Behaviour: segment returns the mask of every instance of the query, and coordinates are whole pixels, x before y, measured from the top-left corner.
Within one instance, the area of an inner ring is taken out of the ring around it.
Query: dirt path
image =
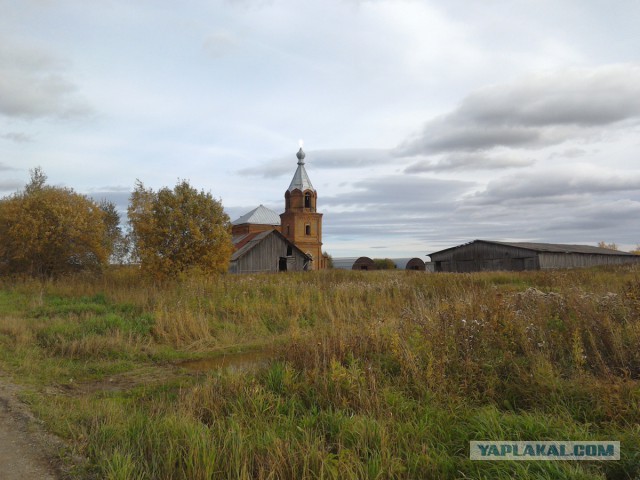
[[[64,445],[61,440],[45,432],[40,424],[29,411],[26,405],[18,399],[19,387],[9,382],[5,376],[0,371],[0,480],[56,480],[62,478],[59,470],[54,460],[55,455]]]

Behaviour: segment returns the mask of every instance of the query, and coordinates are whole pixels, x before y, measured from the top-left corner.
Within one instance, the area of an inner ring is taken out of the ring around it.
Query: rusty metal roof
[[[561,253],[595,254],[604,255],[634,256],[630,253],[621,251],[586,245],[562,244],[539,243],[533,242],[508,242],[485,240],[474,240],[474,241],[428,254],[429,256],[441,253],[478,242],[492,244],[502,245],[517,248],[527,249],[536,252]]]
[[[539,252],[562,253],[576,253],[589,254],[612,255],[629,255],[634,256],[631,253],[594,246],[585,245],[563,244],[531,243],[533,242],[509,242],[487,241],[485,242],[499,244],[532,250]]]

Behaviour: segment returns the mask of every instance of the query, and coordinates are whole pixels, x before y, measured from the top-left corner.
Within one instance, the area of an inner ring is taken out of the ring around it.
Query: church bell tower
[[[301,147],[297,154],[297,168],[290,185],[285,194],[285,212],[280,215],[281,221],[281,233],[303,251],[311,257],[310,269],[317,270],[326,268],[325,262],[322,252],[322,214],[317,212],[316,206],[317,198],[317,193],[312,185],[304,166],[305,154]]]

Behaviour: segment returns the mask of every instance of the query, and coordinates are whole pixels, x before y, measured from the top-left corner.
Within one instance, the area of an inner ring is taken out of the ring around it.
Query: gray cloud
[[[351,192],[344,192],[337,196],[321,198],[322,204],[333,206],[360,207],[371,207],[379,211],[388,210],[397,210],[399,205],[405,215],[411,213],[422,212],[427,206],[451,202],[476,184],[472,182],[453,180],[445,180],[413,176],[394,175],[385,177],[366,179],[352,183],[356,190]]]
[[[337,149],[335,150],[319,150],[307,151],[305,162],[310,165],[315,169],[333,169],[356,168],[368,167],[374,165],[382,165],[392,163],[404,163],[392,156],[390,151],[385,149]],[[262,176],[268,178],[278,177],[284,175],[290,175],[294,170],[296,160],[294,155],[273,159],[261,165],[245,168],[238,171],[239,174],[244,175]]]
[[[528,204],[554,203],[559,200],[568,201],[577,201],[589,195],[605,195],[611,193],[640,191],[640,175],[624,175],[592,173],[545,171],[541,171],[528,175],[511,175],[489,182],[485,190],[470,197],[470,202],[478,205],[497,204],[519,205]]]
[[[593,134],[593,127],[602,127],[625,121],[637,121],[640,116],[640,66],[628,64],[608,66],[591,69],[571,69],[525,78],[510,84],[493,86],[480,89],[466,97],[455,111],[429,121],[420,133],[402,143],[396,150],[396,155],[407,156],[453,151],[472,151],[490,149],[496,147],[519,147],[544,146],[560,143],[571,138],[580,138]]]
[[[0,133],[0,138],[12,141],[18,143],[26,143],[34,141],[31,136],[21,132],[8,132],[6,133]]]
[[[424,245],[424,254],[479,238],[510,241],[538,241],[595,245],[598,241],[603,240],[635,245],[640,237],[640,224],[631,220],[640,217],[640,176],[611,174],[594,171],[579,173],[548,171],[532,175],[513,175],[490,182],[485,191],[472,195],[465,195],[474,183],[398,175],[382,179],[366,179],[353,184],[356,190],[332,197],[319,198],[319,205],[324,214],[325,243],[330,252],[332,243],[349,242],[364,242],[368,239],[389,239],[387,248],[392,249],[398,244]],[[358,253],[366,255],[370,246]],[[626,194],[628,198],[620,200],[620,193]]]
[[[3,163],[4,162],[0,162],[0,171],[12,171],[19,170],[14,167],[12,167]]]
[[[444,158],[436,161],[424,160],[413,164],[405,169],[405,173],[438,172],[445,171],[468,170],[487,170],[511,168],[530,166],[534,164],[536,160],[523,158],[517,158],[513,156],[506,156],[490,155],[480,152],[472,153],[461,152],[451,154]]]
[[[218,31],[207,36],[203,42],[203,49],[207,56],[211,58],[219,58],[230,53],[237,48],[240,42],[237,37],[228,32]]]
[[[0,114],[11,117],[34,118],[50,116],[65,118],[88,115],[91,110],[85,101],[78,95],[77,88],[69,78],[66,71],[67,66],[62,62],[40,48],[32,47],[14,43],[6,38],[0,38],[0,64],[2,64],[2,74],[0,78]]]
[[[0,180],[0,191],[3,192],[14,192],[19,190],[24,186],[24,182],[23,182],[16,180]]]

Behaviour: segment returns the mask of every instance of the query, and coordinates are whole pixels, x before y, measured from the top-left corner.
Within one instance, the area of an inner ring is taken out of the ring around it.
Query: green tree
[[[213,198],[210,193],[200,192],[190,186],[187,181],[181,181],[172,189],[165,187],[156,192],[137,181],[130,199],[128,214],[134,246],[134,253],[144,271],[159,279],[174,277],[186,272],[195,270],[207,273],[214,273],[227,271],[233,247],[231,240],[231,226],[229,218],[224,212],[221,202]]]
[[[125,263],[128,257],[129,249],[129,244],[127,236],[123,233],[120,216],[114,203],[104,199],[100,201],[99,206],[104,215],[103,219],[105,226],[105,237],[104,241],[111,254],[109,259],[111,263],[117,264],[121,264]]]
[[[392,260],[388,258],[383,258],[385,259],[373,259],[374,262],[376,266],[376,269],[381,270],[394,269],[396,268],[395,264]]]
[[[72,189],[46,186],[46,176],[39,167],[31,171],[31,179],[22,192],[0,199],[0,274],[23,274],[48,277],[85,269],[98,269],[105,265],[110,253],[110,245],[105,240],[104,214],[97,204],[85,196],[75,193]]]

